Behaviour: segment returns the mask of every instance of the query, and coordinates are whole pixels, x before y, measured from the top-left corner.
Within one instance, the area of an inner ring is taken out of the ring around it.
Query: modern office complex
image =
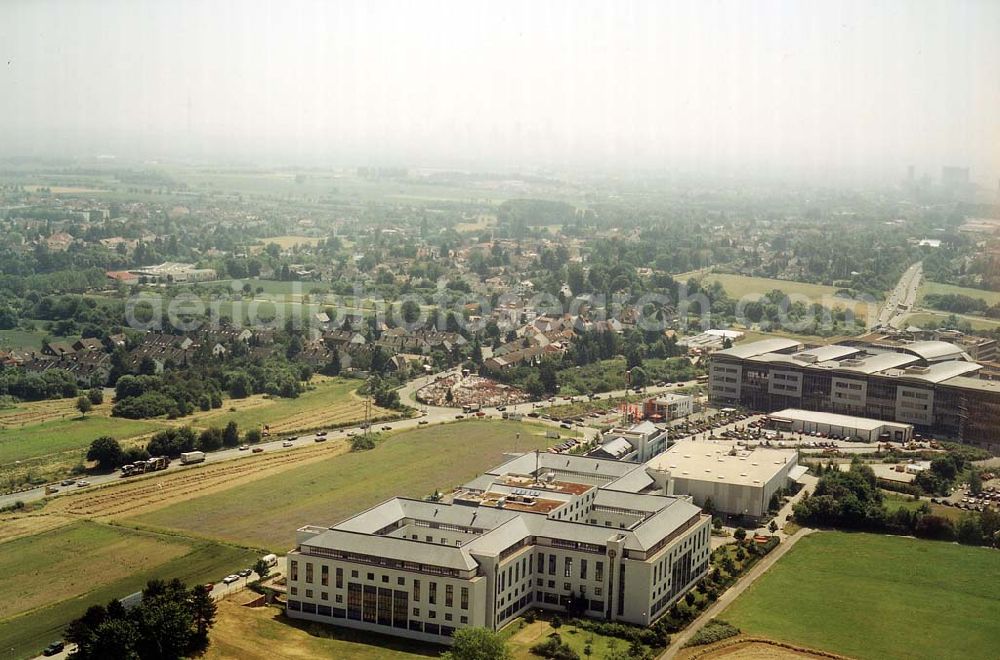
[[[448,643],[456,630],[470,625],[498,629],[531,607],[571,611],[595,618],[647,625],[659,617],[707,573],[710,550],[710,518],[686,498],[663,495],[667,484],[641,464],[546,453],[532,453],[515,457],[436,502],[396,497],[330,528],[307,526],[298,530],[297,547],[288,554],[288,616],[438,643]]]
[[[983,366],[975,362],[959,347],[943,341],[897,342],[891,345],[864,344],[859,342],[823,346],[806,350],[800,342],[783,338],[771,338],[719,351],[712,355],[709,377],[710,399],[716,405],[742,405],[754,410],[773,412],[789,408],[828,412],[911,424],[924,432],[941,433],[1000,454],[1000,383],[976,377]]]

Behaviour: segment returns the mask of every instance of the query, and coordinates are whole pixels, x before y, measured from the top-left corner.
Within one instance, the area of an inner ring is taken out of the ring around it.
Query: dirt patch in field
[[[681,650],[676,657],[680,660],[785,660],[816,659],[851,660],[846,656],[809,649],[777,641],[753,637],[736,637],[710,645],[690,648]]]
[[[64,515],[55,515],[42,512],[30,514],[6,515],[0,517],[0,543],[26,536],[42,533],[70,523],[75,519]]]

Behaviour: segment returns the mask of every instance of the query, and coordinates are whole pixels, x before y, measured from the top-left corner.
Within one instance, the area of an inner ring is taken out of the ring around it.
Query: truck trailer
[[[203,462],[206,460],[206,454],[202,451],[193,451],[181,453],[180,458],[181,463],[185,465]]]

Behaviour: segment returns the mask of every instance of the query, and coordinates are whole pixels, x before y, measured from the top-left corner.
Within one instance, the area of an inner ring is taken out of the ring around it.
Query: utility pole
[[[371,424],[370,420],[371,414],[371,394],[372,380],[369,376],[368,385],[366,388],[365,405],[365,436],[368,437],[370,433]]]

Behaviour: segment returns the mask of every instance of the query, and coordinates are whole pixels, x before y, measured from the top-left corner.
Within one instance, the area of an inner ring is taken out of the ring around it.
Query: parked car
[[[282,444],[283,447],[291,447],[293,446],[293,442],[290,440],[285,440]]]
[[[249,445],[245,444],[241,445],[240,445],[238,449],[241,451],[249,450]]]
[[[392,429],[393,428],[389,425],[383,425],[381,428],[381,430],[386,431],[388,431]]]
[[[252,453],[262,453],[264,452],[264,448],[259,446],[253,448]]]
[[[422,419],[418,421],[418,425],[427,425],[429,422],[426,420]]]
[[[222,582],[227,585],[236,582],[240,579],[238,575],[232,574],[223,578]]]
[[[60,485],[65,486],[71,486],[76,482],[72,479],[66,479],[62,481]]]
[[[253,572],[251,568],[248,568],[241,570],[236,574],[241,577],[245,578],[250,576]]]
[[[57,654],[61,652],[65,649],[65,644],[62,640],[58,640],[49,644],[43,651],[43,656],[52,656]]]
[[[85,487],[90,485],[90,482],[85,480],[80,480],[76,482],[76,486],[79,487]]]
[[[318,437],[324,437],[327,435],[327,431],[320,431],[315,434]]]

